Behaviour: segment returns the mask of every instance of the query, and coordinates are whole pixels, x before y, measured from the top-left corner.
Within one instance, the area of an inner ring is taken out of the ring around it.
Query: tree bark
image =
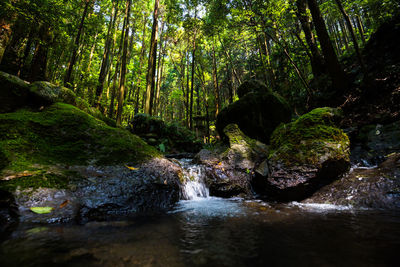
[[[77,35],[74,42],[72,54],[68,64],[68,68],[64,79],[64,86],[69,87],[70,87],[71,77],[74,65],[76,63],[77,55],[78,50],[80,42],[80,37],[82,33],[85,19],[87,15],[91,1],[92,0],[85,0],[85,5],[81,20],[78,29]]]
[[[215,108],[216,108],[215,112],[215,116],[217,116],[219,114],[220,104],[220,96],[218,80],[217,64],[216,60],[215,51],[214,39],[213,41],[212,48],[212,55],[213,73],[213,81],[215,96]]]
[[[344,9],[344,8],[340,0],[335,0],[335,3],[336,1],[338,7],[344,18],[351,36],[356,53],[358,60],[364,74],[365,76],[366,74],[366,68],[362,58],[358,43],[354,31],[353,27],[351,23],[350,18]]]
[[[329,36],[323,19],[318,5],[316,0],[308,0],[309,7],[315,26],[326,62],[328,71],[332,80],[332,83],[336,91],[341,91],[347,89],[348,85],[347,79],[345,74],[340,64],[336,54],[333,47]]]
[[[157,47],[157,38],[158,26],[159,4],[159,0],[155,0],[153,19],[152,34],[151,36],[150,47],[148,65],[148,69],[146,81],[146,97],[144,111],[147,114],[152,115],[152,110],[154,94],[155,78],[156,67]]]
[[[126,9],[126,17],[125,21],[126,21],[124,29],[124,44],[122,57],[121,62],[121,71],[119,84],[118,99],[117,116],[116,121],[117,125],[121,125],[122,119],[123,106],[125,90],[125,81],[127,65],[127,57],[129,41],[129,21],[130,15],[131,1],[133,0],[127,0]]]
[[[104,51],[101,66],[99,75],[98,80],[98,84],[96,88],[96,98],[95,103],[96,101],[96,106],[97,108],[100,104],[103,91],[104,83],[105,79],[107,75],[109,63],[109,57],[111,49],[112,43],[112,37],[115,26],[116,21],[118,12],[118,6],[119,0],[116,0],[113,5],[112,10],[112,15],[111,20],[108,27],[107,34]]]

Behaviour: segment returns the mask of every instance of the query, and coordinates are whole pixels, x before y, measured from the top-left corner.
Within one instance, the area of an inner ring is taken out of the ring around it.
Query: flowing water
[[[0,266],[399,266],[398,256],[400,249],[400,214],[396,212],[369,210],[358,210],[345,206],[291,203],[287,204],[273,204],[260,201],[248,201],[241,199],[225,199],[209,197],[202,185],[189,184],[185,188],[185,200],[180,201],[173,210],[163,215],[104,222],[91,222],[84,225],[38,225],[20,224],[17,229],[4,238],[0,246]],[[201,168],[194,166],[188,168],[183,164],[189,175],[193,176],[190,182],[202,182]]]

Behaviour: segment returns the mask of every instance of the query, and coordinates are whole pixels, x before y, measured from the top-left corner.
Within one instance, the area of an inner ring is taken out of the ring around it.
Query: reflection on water
[[[279,266],[338,266],[394,266],[398,264],[397,258],[400,247],[400,214],[395,212],[372,211],[368,210],[356,211],[349,208],[332,206],[304,205],[296,203],[275,205],[262,202],[237,199],[226,200],[214,198],[192,201],[181,201],[174,210],[165,215],[157,217],[140,218],[124,221],[102,222],[93,222],[82,225],[22,225],[5,241],[0,245],[0,266]]]

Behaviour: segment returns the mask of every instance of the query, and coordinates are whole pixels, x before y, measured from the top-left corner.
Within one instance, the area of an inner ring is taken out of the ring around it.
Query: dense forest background
[[[93,107],[121,125],[126,125],[136,113],[145,113],[178,123],[197,132],[200,137],[211,137],[216,116],[224,107],[238,99],[237,88],[243,81],[253,78],[260,80],[289,101],[294,112],[300,114],[316,106],[324,104],[323,99],[342,94],[351,87],[357,86],[368,74],[362,49],[373,32],[384,22],[399,13],[399,3],[395,0],[287,0],[271,1],[249,0],[33,0],[2,0],[0,11],[0,70],[16,75],[28,81],[44,80],[70,88]]]

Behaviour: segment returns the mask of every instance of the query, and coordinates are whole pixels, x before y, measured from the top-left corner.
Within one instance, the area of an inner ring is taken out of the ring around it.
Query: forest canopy
[[[361,50],[375,30],[383,23],[399,13],[399,3],[395,0],[284,0],[275,1],[247,0],[18,0],[3,0],[0,10],[0,70],[18,76],[27,81],[45,80],[71,89],[93,107],[119,124],[125,125],[138,113],[146,113],[168,121],[174,121],[193,130],[197,129],[202,136],[209,136],[217,114],[225,107],[238,99],[237,89],[242,82],[251,79],[260,80],[287,100],[295,112],[305,112],[320,95],[330,91],[340,94],[353,83],[360,81],[368,75]],[[356,73],[355,77],[349,78],[349,73]]]

